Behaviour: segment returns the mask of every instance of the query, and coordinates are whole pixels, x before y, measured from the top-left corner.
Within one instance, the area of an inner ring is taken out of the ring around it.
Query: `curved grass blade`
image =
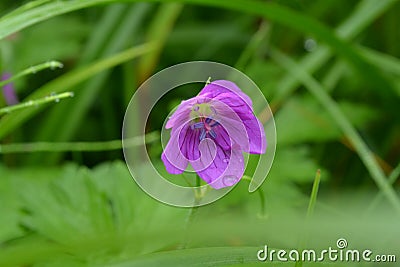
[[[80,67],[101,58],[106,58],[124,49],[130,43],[131,36],[136,34],[142,25],[143,19],[151,10],[151,5],[144,3],[140,3],[133,5],[113,5],[109,7],[101,20],[102,25],[115,25],[109,28],[99,28],[94,31],[90,37],[88,46],[85,49],[83,57],[77,65]],[[69,103],[53,110],[50,114],[43,119],[40,127],[35,135],[35,140],[51,140],[59,142],[65,142],[70,140],[82,123],[88,111],[93,103],[97,98],[111,74],[111,69],[107,69],[81,85],[81,93],[77,94],[74,102]],[[61,153],[52,153],[47,156],[47,162],[50,164],[58,161],[62,155]],[[26,160],[32,164],[37,164],[42,161],[41,155],[32,155]],[[112,118],[108,119],[103,118],[108,121],[108,128],[113,129],[119,128]],[[143,56],[155,50],[158,44],[152,41],[153,47],[146,53],[142,54]],[[119,20],[109,22],[110,16],[114,18],[115,14],[119,14]],[[90,49],[95,47],[91,44],[100,39],[96,46],[92,54]],[[77,88],[71,88],[72,91],[77,90]],[[104,114],[110,114],[111,110],[108,112]],[[69,117],[64,115],[69,113]]]
[[[12,34],[27,27],[40,22],[58,15],[70,12],[76,10],[100,4],[118,2],[110,0],[73,0],[71,1],[39,1],[38,5],[34,5],[33,4],[34,8],[26,8],[23,12],[18,10],[5,15],[0,20],[0,40]]]
[[[160,55],[167,39],[172,30],[176,20],[180,14],[182,10],[183,6],[182,4],[173,3],[171,4],[165,4],[160,6],[158,12],[154,14],[154,18],[151,23],[148,30],[147,35],[147,41],[157,44],[157,47],[151,52],[141,58],[138,67],[139,76],[140,82],[144,82],[152,73],[156,66]]]
[[[288,57],[277,50],[273,49],[271,53],[272,58],[280,65],[302,82],[309,91],[327,110],[346,136],[351,142],[360,158],[368,170],[372,178],[394,208],[400,213],[400,201],[395,191],[387,180],[383,171],[374,157],[373,154],[351,123],[347,119],[333,99],[327,94],[324,88],[299,65]]]
[[[42,70],[50,68],[50,69],[61,68],[63,67],[63,64],[61,62],[55,61],[51,61],[33,66],[30,67],[18,73],[10,78],[9,79],[0,81],[0,87],[4,86],[4,85],[16,80],[22,77],[30,74],[34,74]]]
[[[395,4],[398,0],[383,0],[378,2],[373,0],[363,0],[358,4],[353,13],[336,28],[335,32],[342,40],[351,40],[356,36],[376,19]],[[328,61],[332,55],[332,51],[325,46],[320,46],[312,53],[308,54],[302,58],[299,64],[309,73],[311,74]],[[280,106],[281,102],[289,96],[298,86],[300,82],[295,76],[288,74],[278,85],[279,90],[278,93],[272,101],[271,106],[275,109]]]
[[[52,94],[43,98],[38,99],[34,100],[29,100],[29,101],[10,106],[6,107],[0,109],[0,116],[4,114],[6,114],[17,111],[19,110],[33,107],[36,108],[40,105],[41,105],[52,102],[59,102],[61,99],[73,97],[75,95],[71,92],[63,92],[65,93],[56,94]]]
[[[103,151],[118,150],[123,149],[122,140],[110,140],[112,141],[89,142],[43,142],[21,143],[10,144],[0,145],[0,154],[19,153],[47,152],[90,152]],[[143,138],[145,138],[145,143],[148,144],[153,142],[159,139],[160,134],[157,132],[152,132],[143,137],[144,136],[139,136],[124,140],[125,147],[132,147],[137,146],[143,143]]]
[[[147,43],[147,44],[140,45],[129,49],[103,60],[96,62],[90,66],[77,69],[58,78],[40,88],[30,95],[26,100],[31,100],[44,97],[52,93],[59,93],[80,83],[100,72],[132,59],[151,51],[153,48],[152,44]],[[0,140],[35,114],[42,110],[40,106],[35,109],[23,110],[14,112],[14,113],[3,116],[0,120]]]
[[[35,8],[44,4],[53,0],[35,0],[37,1],[32,1],[25,4],[17,8],[0,18],[0,21],[6,18],[9,18],[23,13],[31,9]]]
[[[239,11],[255,15],[259,15],[297,30],[304,33],[310,34],[328,44],[330,48],[351,62],[353,66],[377,88],[392,88],[394,87],[375,67],[368,64],[362,56],[349,44],[340,39],[327,27],[317,20],[285,7],[273,3],[257,1],[239,0],[221,0],[217,1],[213,0],[168,0],[164,2],[180,2],[225,8]],[[87,7],[101,4],[117,2],[112,0],[76,0],[74,1],[57,1],[42,5],[21,14],[0,20],[0,39],[16,31],[48,18],[75,10]],[[366,20],[363,16],[361,20],[367,23],[375,13],[370,9],[366,9],[368,15]],[[390,1],[381,1],[380,6],[385,7],[396,1],[392,0]],[[345,27],[342,31],[343,35],[347,34]],[[136,2],[136,0],[131,0],[123,2]],[[353,20],[360,19],[359,17],[353,17]],[[360,22],[356,24],[363,26]],[[368,7],[369,2],[365,2]]]

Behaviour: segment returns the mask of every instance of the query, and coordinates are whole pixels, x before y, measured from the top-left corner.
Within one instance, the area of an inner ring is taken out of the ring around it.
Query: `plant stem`
[[[321,173],[319,168],[316,173],[314,181],[307,211],[306,220],[306,227],[312,217],[315,207],[317,199]],[[298,251],[302,251],[306,244],[307,239],[308,239],[309,232],[310,231],[306,230],[304,235],[301,240],[300,243]],[[295,267],[302,267],[302,261],[301,259],[295,263]]]
[[[1,87],[24,76],[31,74],[34,74],[42,70],[50,68],[50,69],[61,68],[63,67],[63,64],[61,62],[55,61],[51,61],[33,66],[32,66],[18,73],[10,78],[6,80],[0,81],[0,87]]]
[[[0,145],[0,154],[21,153],[46,152],[90,152],[103,151],[118,150],[123,148],[122,140],[110,140],[112,141],[94,142],[43,142],[21,143]],[[144,136],[139,136],[123,140],[125,147],[133,147],[143,143],[143,138],[147,138],[145,140],[146,144],[151,143],[159,139],[159,132],[152,132]]]
[[[318,191],[319,189],[319,185],[320,181],[321,173],[320,169],[318,169],[314,180],[313,186],[309,203],[307,211],[307,219],[309,220],[312,216],[314,211],[317,198]]]
[[[75,93],[71,92],[66,92],[58,94],[54,94],[35,100],[31,100],[18,104],[10,106],[5,107],[0,109],[0,115],[5,114],[11,113],[12,112],[30,107],[36,107],[40,105],[52,102],[59,102],[61,99],[73,97]]]
[[[200,193],[201,187],[201,182],[200,178],[197,174],[196,177],[196,185],[194,193],[195,197],[194,201],[193,206],[189,208],[189,212],[185,223],[184,232],[184,237],[181,245],[180,246],[181,250],[187,248],[189,240],[189,234],[190,226],[192,225],[195,218],[198,212],[200,200],[201,200],[202,196],[201,191]]]
[[[256,191],[258,192],[260,203],[260,217],[264,218],[265,217],[266,217],[265,201],[265,197],[263,189],[262,190],[261,186],[259,187],[258,187]],[[251,183],[252,178],[246,175],[245,175],[241,178],[244,180],[249,181],[247,182]]]

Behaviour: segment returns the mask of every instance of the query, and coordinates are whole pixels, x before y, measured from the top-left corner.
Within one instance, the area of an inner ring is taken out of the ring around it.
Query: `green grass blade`
[[[260,45],[264,43],[265,40],[269,37],[270,31],[270,26],[265,22],[263,22],[260,26],[258,30],[252,37],[250,41],[246,47],[241,54],[235,65],[237,69],[241,70],[245,69],[245,68],[247,64],[256,52]]]
[[[52,93],[59,93],[80,83],[100,72],[147,53],[153,49],[153,44],[144,44],[129,49],[103,60],[96,62],[90,66],[77,69],[58,78],[40,88],[30,95],[26,100],[32,100],[44,97]],[[18,111],[4,116],[0,119],[0,139],[4,138],[4,137],[41,110],[43,109],[39,106],[38,108]]]
[[[33,66],[30,67],[18,73],[10,78],[6,80],[0,81],[0,87],[4,86],[4,85],[16,80],[20,78],[30,74],[34,74],[45,69],[51,68],[49,69],[62,68],[63,66],[64,65],[60,62],[56,61],[50,61],[44,63]]]
[[[113,36],[122,35],[114,29],[119,29],[121,24],[125,22],[127,14],[132,8],[127,8],[127,5],[121,4],[115,4],[107,7],[104,11],[98,22],[98,26],[94,29],[88,37],[88,41],[83,50],[82,56],[77,64],[76,68],[82,67],[101,58],[105,58],[119,51],[122,45],[120,39]],[[67,141],[59,138],[60,132],[54,130],[60,127],[66,128],[71,126],[71,122],[61,126],[60,122],[64,122],[64,114],[68,113],[72,110],[71,106],[74,106],[74,110],[77,106],[90,105],[92,99],[87,100],[87,94],[92,95],[101,88],[101,84],[107,79],[110,71],[105,71],[95,76],[88,82],[82,85],[81,89],[83,93],[80,97],[75,99],[77,103],[73,105],[64,105],[53,110],[50,115],[44,118],[42,124],[34,138],[38,140]],[[42,154],[32,154],[26,161],[32,164],[36,164],[41,161]],[[54,158],[60,154],[48,154],[49,160]],[[136,5],[138,13],[142,12],[143,6]],[[114,41],[114,48],[110,50],[110,40]],[[110,125],[114,120],[109,120]],[[135,16],[138,20],[141,16]]]
[[[394,87],[382,74],[379,70],[365,61],[365,60],[353,46],[338,38],[330,29],[317,20],[285,7],[273,3],[257,1],[229,0],[222,0],[218,1],[210,0],[185,0],[185,2],[190,3],[214,6],[222,7],[247,13],[254,15],[260,15],[267,19],[287,26],[297,30],[303,33],[310,34],[328,45],[330,49],[331,49],[349,61],[361,75],[377,88],[392,88]]]
[[[351,62],[361,74],[368,78],[370,82],[378,88],[393,88],[392,84],[388,82],[376,68],[367,63],[352,46],[335,36],[330,29],[316,20],[282,6],[272,3],[257,1],[231,0],[222,0],[218,1],[210,0],[186,0],[176,1],[167,2],[180,2],[227,8],[265,17],[270,20],[283,24],[304,33],[311,34],[320,39],[330,46],[330,48]],[[0,21],[0,38],[3,38],[9,34],[50,17],[78,9],[100,4],[116,2],[109,0],[83,0],[79,1],[57,1],[42,5],[17,16],[13,16]],[[360,16],[352,16],[350,20],[344,26],[339,28],[338,33],[344,36],[357,31],[365,25],[372,21],[375,16],[395,2],[395,0],[381,0],[378,6],[374,5],[374,10],[372,10],[371,0],[367,0],[358,8],[364,12],[368,11],[366,15],[359,12]],[[348,24],[353,26],[354,27],[347,26]]]
[[[156,65],[167,38],[172,30],[175,22],[181,12],[183,5],[175,3],[169,3],[160,6],[158,12],[154,16],[154,18],[148,30],[147,35],[147,41],[151,42],[156,44],[156,48],[151,52],[141,58],[138,66],[139,70],[139,78],[142,83],[146,79],[151,75]]]
[[[318,169],[314,180],[311,194],[307,211],[306,219],[307,219],[306,223],[309,223],[311,219],[314,212],[315,207],[317,199],[321,174],[320,170]],[[302,251],[306,246],[308,238],[310,233],[307,230],[304,235],[300,245],[298,249],[298,251]],[[302,260],[300,260],[295,263],[295,267],[302,267]]]
[[[400,212],[400,202],[396,193],[388,182],[383,172],[371,151],[357,132],[357,131],[351,124],[340,109],[334,100],[326,93],[325,89],[298,64],[285,55],[280,52],[275,50],[271,51],[271,55],[275,61],[302,82],[309,91],[327,110],[346,136],[351,142],[360,158],[368,170],[371,176],[381,191],[396,210],[396,211]]]
[[[347,39],[351,39],[360,33],[380,16],[384,12],[394,5],[399,0],[385,0],[381,1],[371,0],[362,0],[357,6],[354,13],[347,19],[337,28],[336,33],[341,37]]]
[[[90,107],[96,98],[110,74],[111,69],[106,71],[94,77],[83,86],[81,93],[77,94],[74,102],[56,109],[49,117],[44,120],[43,125],[39,130],[35,138],[39,140],[49,140],[65,142],[70,140],[75,133]],[[105,58],[123,49],[127,44],[131,38],[138,30],[144,16],[150,7],[145,3],[141,3],[136,5],[130,5],[128,9],[124,14],[116,30],[112,28],[110,33],[104,33],[106,37],[105,47],[97,57],[100,58]],[[47,155],[47,162],[52,163],[57,161],[62,154],[55,154]],[[36,163],[41,161],[39,155],[34,155],[31,163]],[[154,50],[157,44],[153,42],[153,49],[149,53]],[[109,128],[114,128],[110,124],[113,120],[109,121]],[[119,92],[118,88],[114,88],[115,92]],[[119,128],[115,125],[114,129]],[[65,114],[71,115],[66,117]]]
[[[311,194],[307,211],[307,217],[309,220],[312,216],[313,215],[317,199],[321,174],[321,170],[317,170],[314,181]]]
[[[364,0],[357,6],[352,14],[342,23],[335,30],[337,35],[344,40],[351,40],[356,36],[376,19],[395,4],[398,0],[384,0],[379,2],[372,0]],[[328,61],[332,54],[332,51],[325,46],[321,46],[311,53],[303,57],[299,64],[310,74],[319,69],[322,65]],[[292,75],[288,74],[278,85],[279,90],[278,93],[273,100],[271,104],[273,106],[279,106],[281,102],[297,88],[300,82]]]
[[[372,215],[371,214],[378,205],[382,199],[383,197],[383,195],[380,191],[371,202],[371,203],[367,209],[366,211],[366,215],[368,216]],[[398,179],[400,175],[400,162],[393,170],[390,174],[388,180],[389,183],[393,185],[395,184]]]
[[[52,94],[43,98],[39,99],[32,100],[14,105],[6,107],[0,109],[0,116],[4,114],[8,114],[22,109],[31,108],[36,108],[41,105],[53,102],[58,103],[61,99],[73,97],[75,95],[71,92],[63,92],[65,93],[56,94]]]
[[[121,23],[125,16],[127,11],[127,6],[123,4],[115,4],[107,7],[102,15],[99,19],[98,24],[93,30],[88,37],[87,43],[86,43],[81,57],[79,60],[78,65],[83,65],[98,59],[101,54],[107,45],[110,41],[110,37],[114,34],[116,28],[120,27]]]
[[[385,71],[389,73],[396,74],[394,75],[400,76],[400,62],[399,58],[368,48],[359,46],[361,47],[357,48],[359,49],[361,54],[368,60],[373,64],[375,64]]]
[[[346,69],[346,65],[343,61],[339,60],[338,59],[332,66],[321,82],[321,83],[327,90],[327,92],[331,92],[336,86],[345,73]]]
[[[6,18],[10,18],[11,17],[16,16],[25,12],[26,12],[31,9],[35,8],[44,4],[53,0],[35,0],[37,1],[32,1],[25,4],[8,13],[2,17],[1,17],[0,21]]]
[[[22,12],[16,11],[15,14],[7,15],[7,14],[0,19],[0,40],[12,34],[27,27],[45,20],[55,16],[91,6],[108,3],[117,2],[110,0],[73,0],[71,1],[41,1],[44,2],[37,5],[32,8],[27,9]]]
[[[21,153],[46,152],[69,152],[73,151],[80,152],[90,152],[103,151],[118,150],[123,149],[122,140],[110,140],[112,141],[92,142],[44,142],[22,143],[0,145],[0,154]],[[140,136],[124,140],[124,147],[132,147],[137,146],[143,143],[143,138],[145,138],[145,143],[148,144],[158,140],[160,135],[158,132],[151,132],[144,137]]]

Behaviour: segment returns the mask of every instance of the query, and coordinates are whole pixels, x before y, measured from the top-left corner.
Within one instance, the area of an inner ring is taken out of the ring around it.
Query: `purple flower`
[[[161,157],[168,172],[172,174],[181,174],[187,167],[189,162],[200,178],[216,189],[235,185],[242,178],[244,171],[244,162],[242,152],[257,154],[265,153],[266,147],[266,141],[263,126],[255,116],[253,112],[251,99],[234,83],[226,80],[218,80],[206,85],[196,97],[182,102],[166,124],[166,128],[171,130],[171,137]]]
[[[3,86],[3,94],[6,101],[7,105],[14,105],[18,103],[19,103],[18,97],[17,96],[15,92],[13,83],[9,83]],[[8,80],[11,76],[11,74],[9,73],[3,73],[1,80]]]

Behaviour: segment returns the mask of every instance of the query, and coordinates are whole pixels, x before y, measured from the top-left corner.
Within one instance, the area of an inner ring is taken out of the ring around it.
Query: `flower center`
[[[194,121],[198,121],[191,125],[191,129],[194,130],[199,130],[201,131],[199,137],[200,141],[201,141],[207,137],[207,135],[213,138],[214,140],[217,136],[217,133],[215,132],[213,128],[219,124],[218,122],[214,120],[214,116],[216,115],[216,112],[214,108],[209,105],[205,103],[201,104],[198,104],[193,106],[192,110],[191,115],[194,119]],[[212,114],[207,116],[205,114]]]

